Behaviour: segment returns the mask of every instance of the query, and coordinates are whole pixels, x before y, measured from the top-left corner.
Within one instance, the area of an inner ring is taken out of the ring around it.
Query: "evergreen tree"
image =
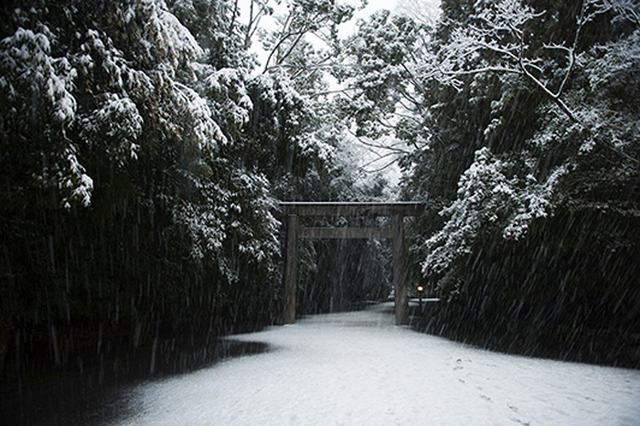
[[[53,346],[50,361],[61,366],[73,360],[73,355],[88,350],[73,339],[74,331],[116,342],[123,337],[133,347],[146,343],[156,333],[186,319],[199,334],[202,325],[271,319],[277,299],[277,222],[273,215],[275,204],[267,180],[259,173],[244,172],[229,161],[223,148],[241,138],[252,106],[245,88],[246,72],[252,67],[249,55],[240,51],[242,32],[228,31],[232,13],[223,2],[166,2],[152,1],[72,2],[65,5],[17,2],[3,10],[0,49],[2,123],[0,130],[3,162],[2,217],[2,352],[13,330],[18,336],[14,353],[21,357],[33,330],[46,329]],[[22,364],[21,374],[38,367]]]
[[[639,21],[632,3],[591,1],[557,3],[504,1],[474,3],[464,8],[460,2],[443,2],[444,18],[432,59],[438,65],[424,75],[453,100],[433,103],[430,109],[439,125],[428,151],[415,153],[415,167],[406,189],[411,193],[433,194],[438,177],[446,176],[451,201],[441,211],[445,221],[441,229],[428,237],[422,248],[424,254],[423,271],[436,281],[444,294],[461,300],[448,319],[449,334],[519,351],[538,350],[610,362],[617,357],[633,365],[624,340],[613,345],[609,332],[602,331],[603,323],[626,337],[638,331],[631,325],[637,314],[633,307],[639,297],[636,280],[618,269],[621,262],[631,265],[637,253],[637,208],[638,150],[635,123],[639,109],[626,103],[637,85],[628,83],[637,66],[635,40]],[[574,349],[595,338],[598,348],[581,353]],[[571,324],[583,323],[588,331],[566,333]],[[466,151],[462,158],[445,158],[457,150]],[[627,82],[626,90],[616,90],[619,81]],[[441,143],[445,150],[433,149]]]

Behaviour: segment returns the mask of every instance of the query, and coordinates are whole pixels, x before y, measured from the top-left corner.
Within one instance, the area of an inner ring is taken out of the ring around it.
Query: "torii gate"
[[[291,324],[295,322],[296,306],[297,266],[298,238],[315,239],[323,238],[328,239],[392,239],[394,298],[396,325],[408,325],[408,305],[407,290],[405,285],[406,275],[406,262],[404,250],[404,240],[403,217],[408,216],[415,216],[424,210],[424,203],[413,202],[281,202],[280,207],[287,220],[287,238],[286,249],[284,323]],[[305,227],[299,224],[298,216],[352,216],[365,214],[391,217],[390,225],[382,227]]]

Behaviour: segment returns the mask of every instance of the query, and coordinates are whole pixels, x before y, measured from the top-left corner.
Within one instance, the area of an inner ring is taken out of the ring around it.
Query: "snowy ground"
[[[232,337],[239,340],[267,342],[272,349],[267,353],[228,360],[197,372],[139,386],[132,391],[131,402],[135,416],[120,423],[152,425],[168,424],[262,425],[323,425],[344,424],[367,425],[419,424],[442,425],[479,424],[627,425],[640,424],[640,371],[610,368],[505,355],[488,352],[395,326],[388,305],[379,305],[367,311],[314,316],[290,326],[276,327],[263,332]]]

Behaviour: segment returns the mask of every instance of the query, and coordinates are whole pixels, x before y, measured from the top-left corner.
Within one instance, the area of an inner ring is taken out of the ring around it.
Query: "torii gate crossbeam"
[[[415,202],[392,202],[386,203],[374,202],[281,202],[280,207],[287,220],[287,232],[285,276],[285,301],[283,323],[288,324],[295,323],[296,305],[298,238],[310,239],[314,238],[353,239],[392,239],[394,300],[396,321],[397,325],[408,325],[408,301],[406,283],[406,262],[404,246],[404,238],[403,217],[408,216],[415,216],[424,210],[424,204]],[[304,227],[299,224],[298,216],[353,216],[355,215],[366,215],[389,216],[391,220],[389,226],[357,228],[351,227],[330,228]]]

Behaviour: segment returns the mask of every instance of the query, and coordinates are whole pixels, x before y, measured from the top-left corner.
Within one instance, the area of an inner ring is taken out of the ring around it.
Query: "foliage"
[[[122,344],[136,348],[187,323],[196,333],[215,333],[239,326],[277,321],[280,310],[281,245],[277,200],[373,200],[388,197],[383,178],[363,179],[352,141],[387,150],[380,158],[401,156],[403,197],[427,202],[426,213],[411,224],[412,263],[451,304],[440,319],[453,336],[469,338],[462,328],[477,323],[478,340],[489,335],[494,321],[505,338],[526,329],[523,345],[553,335],[559,342],[611,329],[627,337],[638,333],[637,271],[640,169],[639,116],[640,21],[635,0],[499,1],[443,0],[437,25],[381,11],[358,23],[356,33],[340,41],[337,27],[353,17],[354,8],[329,0],[290,0],[272,32],[258,31],[261,18],[274,12],[269,2],[251,0],[248,22],[242,23],[238,2],[215,0],[153,0],[48,2],[15,0],[0,13],[0,155],[2,159],[0,198],[0,363],[11,340],[13,356],[20,356],[34,336],[42,336],[48,363],[63,366],[84,350],[95,354]],[[299,289],[301,306],[309,312],[337,309],[387,295],[389,284],[388,246],[362,240],[349,244],[319,241],[302,244]],[[345,226],[352,221],[369,224],[377,218],[311,218],[315,225]],[[258,34],[269,55],[259,74],[250,48]],[[96,340],[85,346],[71,336],[79,329]],[[563,330],[582,321],[590,331],[563,334]],[[334,91],[324,78],[329,70],[341,86]],[[14,374],[27,374],[28,365]]]
[[[625,182],[634,178],[637,161],[633,156],[638,150],[631,142],[635,126],[619,126],[615,120],[602,120],[601,117],[629,114],[628,109],[611,108],[612,96],[605,96],[607,100],[599,98],[603,87],[595,88],[593,75],[625,74],[623,70],[632,68],[637,61],[627,38],[633,39],[635,32],[621,35],[617,41],[580,51],[580,36],[599,15],[610,12],[611,7],[595,2],[585,2],[576,19],[574,39],[540,46],[529,42],[532,36],[525,37],[525,30],[546,14],[518,2],[506,1],[489,5],[475,4],[479,11],[470,18],[474,24],[458,28],[451,33],[450,42],[440,51],[441,65],[437,79],[459,89],[464,77],[482,75],[489,72],[514,76],[501,79],[510,94],[513,78],[520,79],[523,85],[538,89],[543,96],[539,101],[538,120],[552,125],[539,131],[501,154],[509,163],[519,162],[523,165],[514,169],[522,177],[504,178],[501,166],[481,176],[473,172],[486,164],[486,148],[477,151],[475,160],[468,170],[462,174],[458,186],[458,199],[443,214],[460,211],[466,218],[453,214],[444,229],[427,243],[432,252],[425,264],[425,270],[441,270],[455,257],[469,253],[468,244],[487,223],[467,214],[479,208],[500,215],[500,209],[506,209],[497,231],[510,238],[519,238],[532,219],[545,216],[567,198],[560,190],[563,181],[567,180],[586,163],[594,163],[593,157],[587,154],[594,148],[605,161],[598,166]],[[503,133],[513,125],[505,120],[505,110],[514,104],[505,104],[505,95],[491,102],[491,119],[481,135],[489,142],[497,131],[510,138],[513,132]],[[619,61],[601,62],[592,54],[599,49],[611,49],[613,44],[617,45]],[[484,189],[469,192],[468,184],[471,173]],[[504,194],[519,194],[517,202],[503,200]],[[467,233],[467,237],[456,237],[453,229]],[[585,85],[580,83],[585,77],[591,81]],[[497,216],[489,214],[488,218],[497,220]],[[551,115],[561,117],[544,120]],[[559,159],[548,161],[551,155]]]
[[[192,340],[208,341],[208,335],[277,321],[280,314],[281,246],[277,199],[338,199],[362,195],[349,162],[337,162],[341,131],[326,98],[315,94],[325,86],[319,64],[328,55],[311,47],[304,35],[313,34],[335,39],[337,25],[350,17],[353,8],[324,1],[292,1],[282,27],[263,40],[272,44],[273,55],[262,75],[251,74],[257,62],[248,50],[254,40],[259,18],[270,11],[267,3],[251,2],[252,14],[248,24],[241,22],[237,3],[215,0],[182,0],[72,1],[60,6],[47,1],[25,2],[18,0],[2,9],[0,41],[0,139],[3,168],[0,195],[1,269],[0,362],[8,352],[16,368],[11,375],[26,375],[51,366],[70,366],[79,355],[91,359],[150,344],[153,339],[188,328]]]
[[[638,57],[637,52],[638,23],[637,2],[593,0],[562,2],[506,0],[490,1],[445,0],[441,4],[442,13],[435,27],[383,12],[360,24],[357,33],[344,44],[343,64],[335,72],[349,88],[340,98],[342,115],[362,138],[391,134],[404,143],[402,197],[425,201],[428,209],[411,227],[412,252],[425,275],[445,300],[452,300],[452,314],[457,299],[465,311],[464,320],[449,315],[444,321],[451,333],[484,342],[491,336],[490,321],[509,323],[513,311],[500,312],[501,304],[528,305],[528,313],[544,315],[546,303],[555,303],[559,310],[541,327],[566,327],[573,319],[567,310],[575,308],[591,312],[602,306],[597,318],[612,316],[607,324],[628,336],[639,331],[617,321],[621,316],[638,317],[633,307],[639,297],[630,274],[616,273],[614,264],[598,259],[622,256],[627,264],[634,264],[637,234],[639,161],[637,90]],[[570,305],[557,290],[559,283],[537,262],[551,262],[549,273],[571,277],[561,282],[573,294]],[[612,300],[630,295],[634,301],[625,313]],[[460,332],[475,320],[481,324],[477,334]],[[586,249],[583,239],[597,241],[600,251]],[[558,259],[572,258],[563,272]],[[599,289],[600,285],[610,289],[605,298]],[[589,226],[596,216],[603,226]],[[521,255],[519,264],[510,250]],[[510,337],[519,328],[509,326]],[[522,330],[535,328],[518,323]]]
[[[604,339],[596,327],[610,327],[627,337],[638,331],[622,318],[638,318],[632,306],[639,298],[634,280],[607,259],[615,258],[632,266],[637,247],[638,177],[638,110],[636,102],[638,62],[636,44],[638,23],[635,3],[599,1],[556,2],[507,0],[498,2],[443,1],[443,15],[427,54],[419,58],[422,86],[431,88],[423,95],[429,112],[422,114],[427,144],[407,158],[406,195],[428,198],[433,206],[414,237],[415,251],[422,256],[423,271],[447,299],[460,301],[445,310],[447,334],[501,347],[522,332],[521,340],[511,349],[525,352],[527,346],[581,320],[571,315],[577,309],[591,328],[569,336],[563,333],[537,345],[558,355],[558,347],[572,340]],[[589,355],[590,359],[604,361],[602,351],[611,341]],[[625,358],[626,344],[622,339],[614,352]],[[630,297],[635,301],[623,309],[615,302]],[[503,341],[491,338],[499,328]],[[407,139],[419,136],[419,127]]]
[[[273,192],[279,199],[312,201],[341,200],[365,200],[380,196],[380,188],[362,181],[352,162],[347,157],[345,143],[346,129],[333,102],[327,95],[327,84],[323,78],[323,71],[333,63],[331,51],[335,49],[335,26],[351,16],[352,8],[330,2],[291,2],[284,17],[278,19],[279,27],[264,40],[270,52],[264,72],[249,83],[249,91],[254,107],[247,134],[247,144],[241,147],[242,162],[248,167],[262,170],[273,185]],[[387,296],[389,284],[387,262],[380,262],[387,254],[387,247],[360,241],[345,245],[322,241],[306,241],[301,244],[298,290],[298,310],[303,313],[350,308],[368,298]],[[329,51],[314,47],[307,38],[312,35],[323,39]],[[334,218],[315,218],[315,225],[336,226]],[[368,271],[363,265],[370,262],[379,266]],[[335,258],[350,259],[345,263],[335,262]]]

